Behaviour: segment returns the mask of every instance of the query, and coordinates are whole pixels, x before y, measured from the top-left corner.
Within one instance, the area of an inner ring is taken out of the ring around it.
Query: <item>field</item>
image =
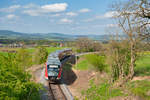
[[[88,61],[87,61],[85,56],[81,56],[78,61],[74,67],[75,69],[80,70],[87,70],[93,67],[92,66]]]

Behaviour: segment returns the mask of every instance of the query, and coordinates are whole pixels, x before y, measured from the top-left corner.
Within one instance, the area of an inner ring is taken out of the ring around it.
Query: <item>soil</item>
[[[150,80],[150,76],[137,76],[133,78],[132,81],[141,80]]]
[[[95,79],[94,83],[97,83],[98,85],[99,81],[99,77],[104,77],[100,75],[100,73],[94,71],[84,70],[86,71],[77,70],[73,69],[72,72],[66,71],[65,72],[63,75],[64,77],[64,82],[68,87],[70,91],[74,97],[81,98],[81,100],[83,96],[82,96],[81,92],[84,90],[85,90],[90,87],[89,81],[92,79]],[[73,80],[75,81],[72,81]]]

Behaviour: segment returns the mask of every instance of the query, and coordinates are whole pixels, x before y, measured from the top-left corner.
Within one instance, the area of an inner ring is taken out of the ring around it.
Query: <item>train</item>
[[[60,82],[62,78],[62,72],[63,68],[62,67],[62,63],[66,58],[70,57],[73,53],[72,54],[72,49],[65,49],[61,50],[58,50],[54,52],[49,54],[46,62],[45,71],[45,79],[50,81],[51,82]]]

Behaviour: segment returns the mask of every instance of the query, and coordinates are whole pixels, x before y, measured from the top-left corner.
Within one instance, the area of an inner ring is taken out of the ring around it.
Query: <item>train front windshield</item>
[[[59,65],[49,65],[47,66],[48,68],[48,76],[58,76],[59,71],[60,67]]]

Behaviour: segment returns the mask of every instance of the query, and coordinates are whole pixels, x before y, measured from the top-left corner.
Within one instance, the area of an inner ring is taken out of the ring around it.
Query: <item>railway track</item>
[[[49,100],[67,100],[67,99],[60,86],[60,84],[56,84],[48,82],[49,87],[49,91],[51,96],[50,95],[51,99]]]

